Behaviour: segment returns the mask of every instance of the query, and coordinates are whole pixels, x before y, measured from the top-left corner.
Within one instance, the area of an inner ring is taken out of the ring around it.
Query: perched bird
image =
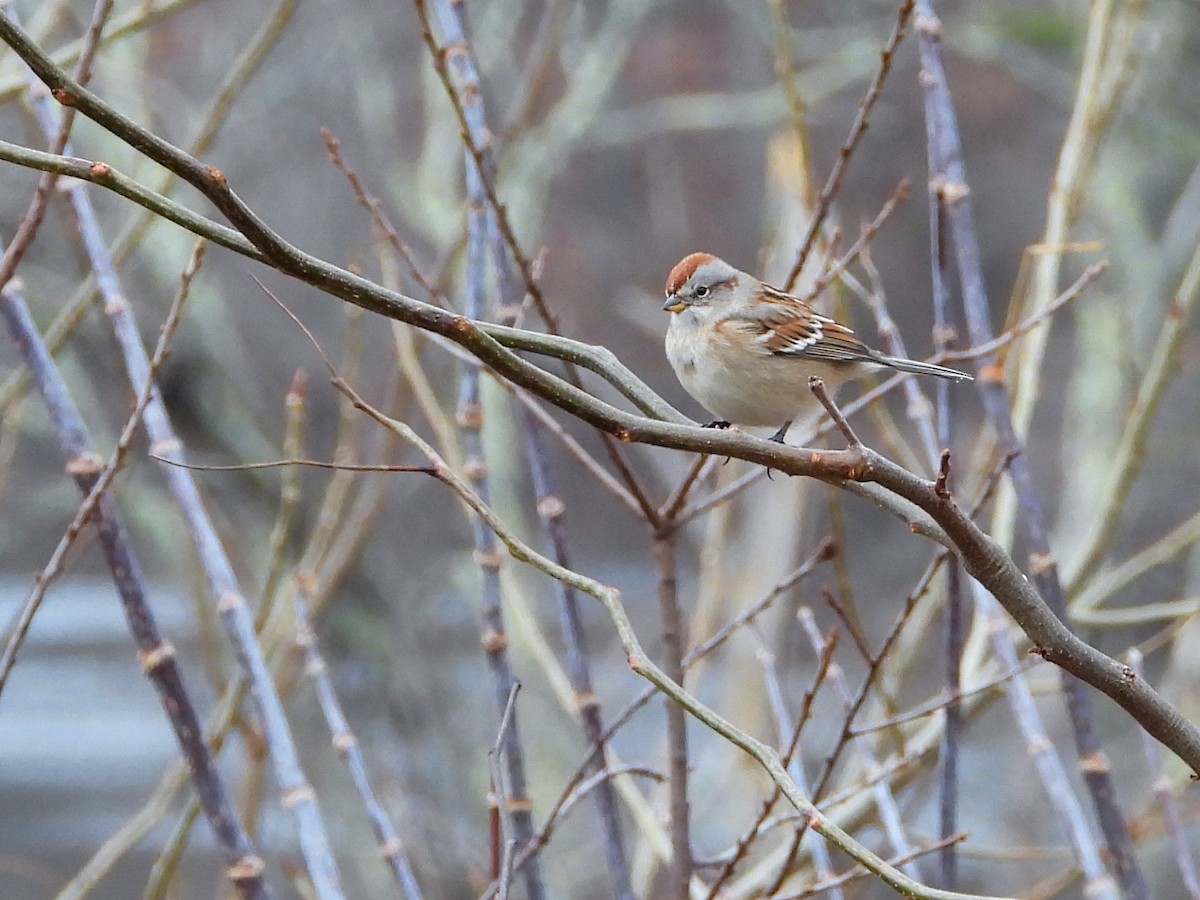
[[[781,443],[793,421],[819,407],[807,380],[817,374],[833,392],[842,383],[881,367],[963,381],[973,380],[970,375],[933,364],[889,356],[865,346],[850,329],[816,312],[807,301],[779,290],[709,254],[693,252],[678,263],[669,273],[663,309],[672,313],[665,341],[666,354],[683,388],[719,419],[707,427],[729,427],[731,423],[748,426],[781,426],[771,440]]]

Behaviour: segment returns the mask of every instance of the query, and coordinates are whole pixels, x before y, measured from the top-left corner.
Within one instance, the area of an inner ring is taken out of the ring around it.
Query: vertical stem
[[[587,769],[592,773],[602,772],[606,765],[603,749],[603,724],[599,699],[594,692],[586,658],[577,593],[573,587],[561,581],[554,581],[567,660],[567,671],[575,694],[584,735],[593,749]],[[563,568],[570,568],[566,526],[566,507],[555,491],[540,424],[528,408],[521,408],[521,422],[539,513],[548,536],[552,559]],[[606,859],[615,895],[621,900],[634,900],[631,876],[622,834],[616,794],[610,779],[604,778],[593,791],[600,819]]]
[[[319,649],[315,631],[309,616],[306,594],[312,590],[314,580],[310,575],[296,578],[294,600],[295,626],[296,630],[295,643],[305,656],[305,673],[313,680],[321,710],[330,731],[333,745],[345,764],[369,818],[382,856],[388,865],[405,900],[422,900],[422,894],[401,839],[370,783],[365,759],[334,689],[327,665]]]
[[[463,0],[435,3],[435,13],[447,42],[445,50],[460,79],[460,101],[468,136],[479,136],[481,155],[465,152],[466,179],[471,210],[469,215],[467,315],[480,319],[487,317],[484,277],[488,244],[492,250],[502,301],[510,310],[519,311],[526,290],[536,294],[536,286],[530,278],[524,285],[514,277],[514,263],[527,277],[531,271],[514,242],[506,247],[502,207],[489,201],[488,182],[495,183],[495,161],[483,101],[480,80],[470,46]],[[568,670],[578,700],[584,733],[598,751],[603,731],[598,700],[593,693],[582,646],[582,632],[574,590],[560,583],[557,588],[563,635],[568,647]],[[547,530],[555,560],[566,567],[567,549],[563,506],[553,492],[537,422],[526,410],[521,416],[530,466],[538,497],[538,509]],[[633,900],[629,868],[623,844],[615,793],[609,780],[605,779],[595,792],[601,818],[606,857],[616,896],[624,900]],[[511,791],[525,780],[515,716],[506,737],[506,758],[509,766]],[[527,803],[524,809],[517,807],[513,814],[514,831],[522,846],[528,844],[534,829]],[[479,411],[479,369],[473,367],[464,374],[462,399]],[[523,866],[531,898],[539,895],[542,889],[536,859],[531,859]],[[603,441],[630,488],[640,497],[640,491],[609,438]],[[470,457],[472,444],[483,461],[481,444],[463,427],[464,451]],[[495,548],[495,540],[484,525],[476,521],[476,548],[486,539]],[[551,333],[557,326],[538,296],[534,299]],[[592,764],[598,772],[606,765],[602,752],[594,753]],[[486,477],[476,485],[486,491]],[[418,11],[424,14],[424,4],[418,0]],[[470,147],[474,138],[464,135]]]
[[[929,124],[931,162],[947,193],[947,223],[953,238],[966,318],[972,344],[983,344],[993,339],[989,305],[956,116],[940,54],[941,25],[929,0],[918,0],[918,37]],[[1022,539],[1029,552],[1028,567],[1032,581],[1054,615],[1070,626],[1066,600],[1056,563],[1050,551],[1045,516],[1028,461],[1013,424],[1011,401],[1005,386],[1003,368],[994,355],[980,359],[978,384],[983,404],[1003,453],[1012,459],[1009,472],[1017,502]],[[1138,863],[1129,830],[1116,802],[1111,765],[1101,745],[1093,717],[1091,699],[1081,681],[1064,670],[1062,684],[1077,750],[1080,772],[1088,788],[1120,885],[1128,900],[1144,900],[1150,896]]]
[[[479,518],[473,518],[474,556],[482,577],[480,597],[484,647],[496,697],[498,715],[503,715],[516,682],[507,654],[508,638],[503,618],[500,570],[502,558],[495,535]],[[487,310],[486,263],[487,251],[487,223],[486,202],[475,161],[468,155],[466,159],[466,179],[469,205],[465,313],[473,319],[485,319]],[[487,505],[491,503],[489,465],[482,441],[483,409],[480,392],[480,371],[478,365],[464,365],[460,386],[457,415],[466,473],[475,491]],[[532,804],[528,794],[524,755],[517,714],[514,708],[502,738],[502,756],[506,767],[507,791],[497,784],[498,793],[506,798],[508,808],[501,810],[501,815],[511,816],[512,832],[520,847],[526,845],[534,836]],[[523,875],[530,900],[540,900],[546,896],[539,862],[535,857],[524,866]]]
[[[688,900],[692,864],[690,838],[690,814],[688,800],[688,752],[685,709],[668,698],[666,705],[672,858],[670,881],[666,895],[673,900]],[[663,671],[675,684],[682,684],[684,672],[683,659],[684,627],[678,600],[675,537],[674,531],[660,530],[652,536],[652,549],[657,571],[657,588],[660,610],[663,651]]]
[[[931,157],[929,161],[929,201],[934,319],[934,344],[939,353],[951,349],[955,343],[955,334],[951,319],[950,296],[947,284],[948,267],[944,223],[944,199]],[[939,795],[939,838],[946,840],[958,833],[958,765],[962,724],[962,707],[960,699],[952,699],[945,708],[945,725],[940,750]],[[961,690],[961,670],[964,638],[964,606],[962,594],[962,569],[957,559],[950,558],[946,568],[945,637],[945,689],[949,697],[957,698]],[[949,383],[939,379],[935,393],[937,445],[948,452],[952,449],[952,396]],[[957,842],[949,842],[940,851],[941,887],[951,890],[956,887],[958,872]]]
[[[958,832],[957,804],[958,800],[958,762],[963,720],[961,699],[957,699],[961,690],[960,676],[964,637],[964,605],[962,599],[962,570],[957,561],[950,559],[946,571],[945,637],[945,690],[952,699],[945,707],[945,722],[940,751],[939,794],[939,838],[946,840]],[[958,874],[956,844],[948,844],[940,850],[941,887],[952,891],[956,888]]]

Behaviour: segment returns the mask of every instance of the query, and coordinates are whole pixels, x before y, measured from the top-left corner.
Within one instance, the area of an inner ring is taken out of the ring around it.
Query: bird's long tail
[[[932,375],[958,381],[970,381],[974,379],[970,374],[930,363],[879,354],[873,354],[873,359],[879,364],[905,372],[921,375]]]

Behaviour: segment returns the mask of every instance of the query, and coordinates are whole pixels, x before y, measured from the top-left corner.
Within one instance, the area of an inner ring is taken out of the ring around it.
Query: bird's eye
[[[709,287],[702,285],[695,288],[695,295],[698,297],[702,297],[707,296],[709,292]]]

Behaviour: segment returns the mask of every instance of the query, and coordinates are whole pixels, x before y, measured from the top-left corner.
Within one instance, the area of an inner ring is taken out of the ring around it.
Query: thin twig
[[[856,649],[864,660],[869,661],[873,656],[861,623],[856,613],[846,606],[835,591],[826,585],[822,585],[819,592],[823,600],[838,617],[841,621],[846,631],[850,635]],[[839,554],[836,560],[844,558],[844,554]]]
[[[1108,269],[1109,265],[1106,260],[1088,266],[1074,282],[1043,309],[992,339],[980,345],[961,350],[955,350],[940,346],[938,353],[933,358],[934,362],[972,360],[989,356],[1016,340],[1024,337],[1078,299],[1083,296],[1084,289]]]
[[[595,800],[600,820],[610,878],[618,900],[633,900],[634,896],[615,792],[609,779],[611,774],[603,755],[603,719],[600,699],[594,691],[586,651],[577,593],[563,582],[555,582],[562,634],[566,649],[567,668],[584,736],[592,748],[592,777],[595,781]],[[566,527],[566,505],[555,490],[540,423],[527,406],[520,417],[529,467],[536,496],[536,507],[548,540],[551,558],[565,569],[570,565]],[[566,811],[566,803],[560,813]]]
[[[1156,742],[1143,733],[1143,746],[1152,779],[1154,791],[1170,841],[1175,860],[1180,872],[1184,888],[1193,900],[1200,900],[1200,884],[1193,855],[1184,826],[1178,804],[1172,792],[1170,782],[1163,766],[1161,751]],[[1135,648],[1130,648],[1126,654],[1127,662],[1138,677],[1144,677],[1143,654]]]
[[[862,878],[869,874],[862,866],[858,866],[836,878],[815,884],[811,887],[797,893],[773,897],[772,900],[799,900],[827,892]],[[965,833],[959,833],[941,839],[925,847],[892,858],[891,864],[901,866],[912,863],[922,856],[942,850],[949,846],[962,842],[969,836]]]
[[[897,714],[883,720],[869,724],[854,727],[850,733],[855,736],[871,733],[879,730],[890,729],[918,718],[926,717],[946,708],[954,703],[994,689],[1019,675],[1026,673],[1041,661],[1035,659],[1022,662],[1004,673],[968,690],[961,689],[948,696],[942,696],[935,700],[903,713]]]
[[[345,764],[370,820],[381,855],[386,861],[403,895],[410,900],[419,900],[422,896],[402,841],[370,784],[365,759],[334,690],[325,661],[319,650],[315,632],[309,618],[306,595],[312,587],[311,575],[296,577],[293,599],[296,624],[296,644],[305,655],[305,672],[314,682],[320,706],[330,732],[333,746]]]
[[[796,260],[784,281],[784,290],[791,290],[806,262],[816,239],[828,215],[833,198],[837,195],[848,163],[868,126],[872,110],[881,93],[882,87],[890,71],[896,50],[904,35],[914,7],[914,0],[904,0],[898,9],[893,29],[880,54],[879,65],[859,107],[854,121],[837,159],[818,198],[817,204],[798,249]]]
[[[852,262],[860,257],[898,205],[904,201],[911,187],[911,180],[905,177],[898,185],[872,221],[866,224],[861,230],[858,238],[833,264],[816,279],[812,287],[806,294],[806,299],[812,300],[817,298],[833,280],[841,276]]]
[[[23,257],[36,238],[48,209],[49,199],[58,180],[58,173],[46,172],[39,180],[35,193],[26,212],[20,219],[15,233],[0,257],[0,289],[14,276]],[[113,0],[96,0],[92,17],[73,76],[77,83],[84,85],[90,81],[92,67],[102,31],[114,4]],[[60,155],[66,150],[76,111],[67,107],[47,131],[50,155]],[[15,22],[15,11],[0,7],[0,18]]]
[[[668,522],[674,522],[677,516],[683,508],[693,487],[704,480],[705,476],[711,471],[716,458],[701,455],[696,458],[676,488],[659,509],[659,514],[662,520]]]
[[[166,465],[194,471],[217,472],[255,471],[279,468],[304,467],[349,472],[418,473],[432,474],[432,467],[419,465],[367,464],[356,464],[300,458],[284,458],[276,460],[235,464],[203,464],[184,462],[151,453],[147,456]]]
[[[1113,536],[1127,506],[1126,501],[1145,456],[1146,445],[1160,405],[1177,371],[1179,354],[1188,331],[1189,317],[1200,296],[1200,243],[1199,241],[1164,317],[1146,368],[1125,423],[1105,481],[1100,491],[1097,509],[1067,581],[1067,593],[1075,594],[1094,577],[1109,548]]]
[[[896,854],[903,857],[911,853],[912,848],[905,832],[896,800],[886,781],[879,781],[873,789],[881,822]],[[811,609],[805,606],[799,609],[797,616],[803,631],[812,645],[815,652],[821,655],[825,650],[826,642],[816,625]],[[834,661],[829,667],[828,677],[831,685],[840,697],[844,707],[848,709],[854,700],[841,667]],[[868,740],[861,736],[852,738],[869,774],[879,768],[879,762]],[[920,880],[922,876],[919,868],[914,862],[905,865],[905,871],[915,880]]]
[[[750,631],[757,639],[756,655],[763,668],[769,704],[776,721],[776,725],[781,745],[792,740],[798,731],[789,714],[775,664],[775,656],[769,649],[759,630],[755,628]],[[833,878],[833,866],[828,846],[814,834],[812,838],[810,850],[818,878],[824,881]],[[801,790],[808,793],[810,789],[801,754],[793,753],[787,763],[789,772]],[[822,663],[819,669],[822,681],[827,677],[833,656],[832,645],[836,644],[838,632],[833,631],[828,639],[822,636],[823,650],[819,653]],[[834,900],[843,900],[843,894],[835,888],[829,893]],[[760,822],[756,822],[752,833],[757,835]],[[806,707],[811,710],[811,701]]]
[[[820,376],[812,375],[809,379],[809,388],[829,414],[834,423],[842,433],[851,448],[862,446],[861,442],[841,412],[830,397]]]
[[[331,160],[335,167],[344,174],[358,202],[369,214],[379,233],[384,236],[388,244],[403,260],[411,276],[431,299],[443,306],[447,305],[447,299],[441,289],[437,287],[418,264],[413,250],[403,240],[383,209],[382,202],[368,192],[358,173],[347,164],[341,151],[341,141],[327,128],[322,128],[321,135]]]
[[[712,881],[707,900],[716,900],[722,888],[733,875],[736,867],[748,854],[754,841],[765,832],[765,825],[775,807],[783,796],[777,785],[760,805],[759,812],[749,828],[738,838],[722,869]],[[783,760],[790,770],[799,757],[798,751],[801,734],[811,715],[815,699],[827,678],[838,640],[838,632],[834,631],[825,639],[824,651],[820,654],[817,667],[810,686],[803,696],[801,713],[792,730],[790,740],[783,755]]]

